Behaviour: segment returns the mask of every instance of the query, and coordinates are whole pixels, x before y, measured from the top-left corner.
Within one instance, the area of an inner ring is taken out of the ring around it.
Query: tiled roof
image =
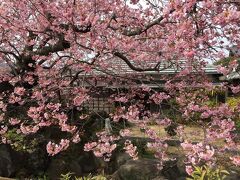
[[[100,65],[92,72],[95,74],[103,75],[104,74],[116,74],[120,75],[131,74],[174,74],[190,66],[186,64],[186,63],[187,62],[182,60],[175,63],[173,63],[170,65],[168,65],[164,62],[160,63],[159,70],[160,71],[149,71],[139,72],[131,69],[125,62],[118,58],[113,58],[115,59],[111,59],[106,62],[106,67],[105,65],[103,69]],[[146,68],[153,68],[155,67],[157,63],[149,61],[141,64],[139,64],[132,62],[133,65],[139,68],[145,69]],[[207,73],[205,74],[222,74],[218,72],[216,66],[212,65],[208,65],[202,69]]]

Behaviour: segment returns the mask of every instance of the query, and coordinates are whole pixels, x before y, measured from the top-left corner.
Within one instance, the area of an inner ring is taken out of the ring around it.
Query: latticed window
[[[91,111],[93,110],[94,111],[104,111],[108,113],[109,113],[113,110],[114,106],[114,104],[110,103],[106,97],[94,97],[92,98],[88,101],[89,102],[84,103],[84,107],[85,107]]]

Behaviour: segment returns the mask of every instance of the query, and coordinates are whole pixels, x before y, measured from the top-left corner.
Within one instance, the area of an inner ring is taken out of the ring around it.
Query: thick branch
[[[76,25],[70,24],[72,25],[65,24],[61,24],[60,27],[66,30],[69,30],[69,28],[73,28],[71,29],[75,32],[81,33],[85,33],[90,32],[92,27],[91,23],[90,23],[86,25]]]
[[[70,83],[71,86],[74,82],[75,81],[77,80],[80,73],[84,72],[84,70],[81,70],[77,72],[73,78]],[[87,63],[87,64],[92,65],[94,64],[96,60],[100,55],[100,53],[97,53],[97,54],[93,59],[91,63]]]
[[[14,56],[15,59],[19,60],[19,57],[14,53],[10,51],[0,50],[0,53],[2,53],[6,55],[9,55],[7,54]]]
[[[129,60],[128,58],[121,53],[119,52],[114,52],[113,55],[120,58],[121,59],[127,64],[129,68],[135,71],[141,72],[148,71],[159,71],[159,68],[160,62],[156,64],[153,68],[143,68],[145,69],[138,67],[134,66]]]
[[[164,18],[164,16],[160,16],[160,17],[151,22],[147,24],[143,27],[139,27],[134,30],[128,30],[127,28],[123,30],[122,34],[128,36],[133,36],[143,34],[141,33],[145,32],[152,27],[161,23],[161,22]],[[176,10],[171,10],[169,14],[173,13]]]
[[[30,52],[30,55],[42,55],[47,56],[51,53],[52,53],[65,50],[66,49],[70,48],[70,43],[67,41],[62,39],[60,40],[56,43],[56,44],[48,46],[43,47],[40,49],[36,51]]]
[[[58,42],[56,44],[49,46],[42,47],[42,48],[34,52],[32,52],[32,55],[42,55],[46,56],[50,54],[51,53],[65,50],[66,49],[70,48],[70,44],[69,42],[65,40],[63,35],[61,35]],[[85,26],[79,26],[71,25],[72,28],[74,32],[85,33],[90,32],[91,28],[91,24],[89,24]],[[69,29],[69,25],[61,25],[61,27],[67,30]]]

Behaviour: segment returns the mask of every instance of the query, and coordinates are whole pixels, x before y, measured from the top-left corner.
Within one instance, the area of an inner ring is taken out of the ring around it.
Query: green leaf
[[[221,173],[228,174],[229,176],[230,173],[226,170],[221,170]]]
[[[205,169],[204,172],[203,170],[201,176],[199,180],[204,180],[206,173]]]

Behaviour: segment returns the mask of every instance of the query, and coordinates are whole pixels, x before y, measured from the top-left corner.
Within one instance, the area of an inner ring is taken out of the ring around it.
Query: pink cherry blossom
[[[3,103],[5,102],[1,101],[0,102],[0,109],[5,112],[6,110],[7,105]]]
[[[133,122],[138,120],[139,118],[139,112],[140,114],[138,107],[134,105],[135,106],[130,106],[128,109],[128,111],[126,115],[125,116],[126,119]]]
[[[81,141],[79,133],[77,133],[73,136],[72,141],[74,143],[79,143]]]
[[[0,122],[4,120],[4,118],[5,114],[3,112],[0,116]]]
[[[25,89],[21,87],[17,87],[14,89],[14,93],[20,96],[23,96],[25,92]]]
[[[151,96],[150,99],[152,99],[156,104],[160,104],[163,100],[167,99],[171,96],[164,94],[166,93],[159,92],[161,93],[156,93]]]
[[[119,102],[123,102],[124,103],[128,102],[128,99],[125,97],[115,97],[115,101]]]
[[[23,124],[21,124],[20,129],[22,133],[27,135],[30,134],[35,133],[39,130],[39,126],[26,126]]]
[[[118,146],[114,143],[113,143],[114,141],[120,139],[117,137],[115,137],[108,134],[107,132],[103,131],[104,132],[99,132],[95,134],[100,138],[98,141],[99,142],[94,142],[86,143],[84,146],[84,151],[93,151],[94,155],[98,157],[104,157],[102,158],[106,161],[109,161],[112,153],[116,148]]]
[[[16,125],[20,123],[21,121],[19,119],[15,118],[11,118],[10,117],[9,122],[11,125]]]
[[[195,53],[194,51],[187,51],[189,52],[185,52],[185,56],[191,58],[193,58]]]
[[[138,156],[137,147],[132,144],[130,140],[126,140],[124,146],[125,144],[124,148],[127,154],[130,154],[128,155],[134,159],[132,160],[137,160],[138,158]]]
[[[240,166],[240,156],[233,156],[235,157],[230,157],[231,161],[232,159],[233,164],[237,165],[235,166]]]
[[[79,95],[75,97],[73,101],[75,102],[73,102],[75,106],[79,106],[83,104],[82,103],[88,99],[88,96],[80,95]]]
[[[63,131],[64,131],[68,132],[73,133],[77,130],[77,127],[75,126],[73,126],[63,123],[64,124],[60,124],[62,132]]]
[[[69,146],[70,141],[66,139],[61,139],[60,143],[58,144],[56,144],[50,141],[47,145],[46,148],[49,155],[52,156],[57,154],[61,152],[62,151],[66,150]]]
[[[88,117],[90,117],[86,114],[84,114],[78,117],[82,120],[83,120],[87,118]]]
[[[218,71],[222,73],[226,76],[229,72],[227,68],[225,67],[218,67]]]
[[[84,151],[91,151],[95,146],[96,148],[97,144],[96,142],[91,142],[93,143],[86,143],[84,146]]]
[[[193,172],[193,167],[191,166],[186,166],[186,171],[188,175],[191,175]]]
[[[131,134],[130,130],[128,129],[124,129],[120,130],[119,134],[123,137],[128,136]]]
[[[240,92],[240,86],[235,86],[237,87],[233,86],[232,85],[231,89],[234,94],[236,94]]]
[[[2,135],[6,133],[8,129],[8,127],[6,126],[1,125],[0,128],[0,135]]]

